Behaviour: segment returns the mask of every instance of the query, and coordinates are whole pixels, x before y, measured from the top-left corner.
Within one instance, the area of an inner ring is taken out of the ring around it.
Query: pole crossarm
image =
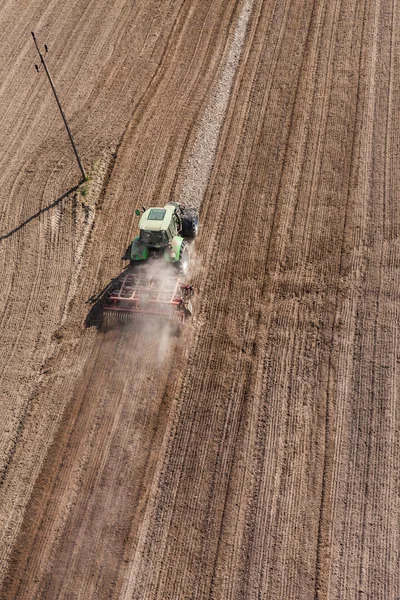
[[[31,32],[38,54],[39,54],[41,63],[43,66],[47,76],[55,98],[60,112],[75,154],[83,179],[86,180],[86,173],[81,160],[75,143],[64,112],[60,101],[56,91],[55,86],[43,55],[38,45],[36,37],[33,31]],[[48,48],[46,43],[44,46],[47,54]],[[40,69],[36,64],[35,66],[38,73]]]

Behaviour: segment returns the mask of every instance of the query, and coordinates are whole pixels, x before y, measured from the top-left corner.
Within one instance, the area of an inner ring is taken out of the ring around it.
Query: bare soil
[[[399,162],[399,10],[394,1],[368,0],[359,2],[230,0],[112,0],[54,0],[19,3],[7,0],[1,5],[0,124],[0,261],[3,287],[0,302],[0,599],[61,599],[186,600],[398,599],[400,595],[399,298],[400,232],[397,206]],[[166,329],[134,325],[105,332],[97,328],[102,291],[123,268],[121,256],[138,228],[134,209],[191,196],[201,208],[201,231],[192,249],[195,316],[178,337]],[[31,29],[50,49],[47,59],[91,180],[83,184],[44,74],[37,75]]]

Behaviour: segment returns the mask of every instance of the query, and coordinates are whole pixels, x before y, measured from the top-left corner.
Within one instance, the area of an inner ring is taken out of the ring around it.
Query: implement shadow
[[[93,294],[85,303],[91,305],[90,310],[86,317],[85,322],[85,328],[95,327],[100,330],[102,327],[102,320],[103,310],[104,304],[108,294],[113,288],[117,283],[121,276],[127,271],[129,267],[126,267],[118,276],[114,278],[97,294]]]
[[[47,212],[56,206],[71,194],[78,190],[81,184],[80,183],[70,189],[52,203],[44,208],[40,209],[38,212],[31,216],[22,223],[15,228],[9,232],[0,236],[0,242],[10,237],[24,227],[29,223],[37,218],[42,214]]]

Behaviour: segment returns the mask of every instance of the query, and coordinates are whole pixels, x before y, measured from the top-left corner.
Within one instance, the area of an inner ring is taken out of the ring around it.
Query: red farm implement
[[[124,272],[111,289],[106,298],[103,311],[104,322],[122,321],[123,322],[145,317],[166,321],[172,321],[183,324],[186,318],[191,315],[191,298],[193,294],[193,287],[189,285],[183,285],[175,274],[155,277],[151,277],[145,273],[135,269]]]

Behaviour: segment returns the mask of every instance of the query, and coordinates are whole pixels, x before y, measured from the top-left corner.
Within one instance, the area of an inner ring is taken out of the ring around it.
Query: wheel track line
[[[395,302],[393,307],[394,315],[394,322],[398,325],[393,329],[391,399],[390,413],[392,417],[390,430],[389,447],[392,451],[389,462],[389,477],[387,506],[399,516],[400,506],[398,494],[398,477],[391,478],[390,475],[398,471],[400,448],[396,434],[399,430],[399,424],[396,381],[398,381],[397,356],[399,324],[398,302]],[[391,132],[390,146],[391,152],[386,163],[386,189],[390,188],[392,198],[396,198],[395,175],[397,171],[397,154],[392,150],[398,146],[398,130],[395,126],[397,110],[395,99],[399,95],[395,93],[399,86],[399,82],[395,80],[396,68],[396,49],[398,49],[398,37],[396,33],[398,29],[398,20],[397,5],[393,2],[392,11],[391,62],[390,66],[391,80],[388,109],[391,122],[388,121],[388,128]],[[384,571],[387,575],[388,594],[391,590],[393,598],[400,595],[400,579],[395,577],[395,571],[392,567],[392,563],[399,564],[399,528],[395,529],[389,521],[390,515],[390,509],[387,513],[386,531],[391,532],[389,540],[386,546],[387,550],[385,554],[385,567]],[[397,207],[396,203],[391,201],[393,215],[387,212],[387,233],[392,233],[391,225],[396,222]],[[390,261],[392,266],[398,262],[399,254],[398,242],[395,246],[397,260]],[[397,274],[397,280],[393,287],[398,290],[399,277]],[[387,236],[391,241],[391,234]]]
[[[327,596],[330,576],[324,577],[323,572],[323,565],[330,562],[329,557],[322,558],[322,549],[328,547],[330,536],[330,527],[331,503],[327,498],[331,487],[332,475],[330,472],[331,467],[328,463],[331,443],[329,436],[331,428],[330,403],[330,396],[329,383],[334,375],[332,375],[333,367],[332,350],[329,355],[325,415],[326,413],[325,430],[325,444],[321,499],[320,506],[320,515],[318,529],[318,541],[316,563],[316,573],[314,597],[318,600]],[[338,281],[340,281],[341,274],[343,270],[343,261],[345,241],[345,235],[348,221],[348,217],[350,193],[350,186],[355,164],[351,161],[350,173],[347,190],[340,255],[340,261],[338,271]],[[353,130],[351,152],[351,156],[354,157],[355,153],[357,115],[359,108],[360,84],[360,68],[362,61],[362,53],[365,25],[365,21],[363,18],[358,64],[358,83],[357,85],[355,119]],[[334,340],[335,326],[339,318],[339,287],[338,285],[335,300],[334,318],[332,324],[331,339]],[[366,6],[366,0],[363,2],[363,15],[365,14]]]
[[[168,520],[167,534],[170,530],[174,511],[177,505],[178,498],[177,493],[178,488],[182,488],[184,486],[182,468],[180,470],[179,481],[174,494],[171,508],[170,515],[166,517]],[[195,418],[191,419],[192,426],[188,429],[188,433],[184,432],[184,442],[182,445],[182,439],[180,445],[186,448],[190,448],[190,440],[193,439],[194,424]],[[171,577],[175,574],[169,569],[163,578],[161,575],[161,569],[158,578],[155,593],[159,595],[162,582],[165,586],[167,578]],[[189,556],[189,552],[186,553],[187,559],[183,559],[185,567],[185,572],[188,577],[189,573],[188,571],[189,565],[188,560]],[[213,425],[218,420],[215,410],[215,415],[212,421]],[[190,404],[192,413],[196,412],[192,401]],[[213,440],[209,439],[207,443],[208,449],[211,445]],[[214,356],[212,361],[208,359],[210,365],[214,362],[217,357]],[[173,472],[179,469],[176,463],[173,467]],[[164,561],[165,553],[165,546],[162,555]],[[221,359],[219,359],[217,366],[221,366]],[[188,389],[189,394],[189,398],[193,396]],[[202,464],[205,465],[205,456]],[[208,388],[204,391],[209,392]],[[176,428],[175,430],[175,438],[176,436]],[[182,463],[181,459],[178,463]],[[187,486],[185,491],[188,491]],[[229,425],[231,423],[227,420]]]
[[[270,448],[266,455],[275,456],[275,488],[278,492],[270,499],[266,488],[267,482],[263,476],[264,469],[260,466],[260,488],[257,493],[252,496],[257,499],[258,509],[254,517],[257,533],[260,537],[259,550],[253,549],[254,576],[259,571],[258,580],[253,585],[252,593],[255,594],[257,589],[271,589],[276,594],[282,593],[282,589],[285,584],[286,577],[280,579],[278,588],[273,587],[273,582],[262,581],[263,575],[263,569],[259,566],[267,563],[269,555],[279,558],[286,566],[285,571],[289,571],[278,540],[271,532],[276,528],[282,529],[282,547],[285,547],[285,538],[289,533],[291,526],[286,517],[287,511],[291,504],[291,497],[293,493],[293,488],[290,484],[290,474],[292,470],[288,465],[291,459],[292,437],[290,433],[291,425],[291,416],[289,408],[289,404],[292,393],[290,383],[294,376],[294,367],[295,353],[288,350],[297,346],[296,324],[292,321],[297,319],[298,326],[298,307],[294,307],[295,316],[292,312],[282,316],[282,330],[294,331],[287,339],[280,343],[275,339],[276,350],[279,355],[284,354],[278,366],[270,355],[269,361],[273,367],[271,378],[275,382],[282,381],[282,388],[278,394],[275,390],[277,386],[272,387],[270,405],[268,412],[272,422],[267,428],[274,428],[279,445],[274,447],[272,437],[269,443]],[[260,495],[264,492],[273,511],[271,515],[261,506],[262,502]],[[262,432],[265,428],[264,419],[258,424],[257,435],[260,445],[265,438]],[[264,531],[270,531],[270,540],[268,544]],[[282,502],[278,501],[282,497]],[[293,539],[292,544],[296,543]],[[264,445],[268,444],[267,440]]]
[[[219,444],[219,448],[217,454],[216,462],[222,462],[220,469],[217,471],[224,473],[229,473],[230,467],[229,465],[225,464],[224,457],[220,459],[221,451],[223,447],[223,443],[227,436],[227,433],[231,426],[235,424],[234,418],[228,415],[227,419],[225,421],[223,428],[224,429],[221,442]],[[212,476],[212,485],[211,483],[212,490],[218,484],[215,470]],[[197,587],[197,594],[200,594],[202,598],[204,593],[200,589],[205,586],[198,582]],[[205,466],[205,456],[203,460],[198,467],[198,472],[201,473]],[[241,402],[236,410],[233,404],[233,411],[234,413],[242,410],[243,406]],[[189,567],[188,561],[186,561],[185,569],[183,570],[187,571]],[[209,498],[208,504],[211,505],[212,500],[213,499]],[[206,511],[206,513],[209,513],[209,507]],[[187,554],[188,556],[190,553],[190,548]],[[181,593],[184,593],[184,590],[181,590]],[[235,390],[233,388],[233,395]]]
[[[371,396],[371,422],[377,420],[379,429],[379,420],[372,418],[377,412],[376,394],[378,398],[383,396],[379,392],[378,385],[379,379],[377,365],[377,356],[379,316],[383,312],[381,307],[382,299],[382,285],[384,250],[384,238],[386,215],[386,207],[388,195],[388,183],[389,179],[388,160],[390,153],[390,122],[393,88],[393,52],[394,18],[395,14],[394,3],[392,1],[392,17],[390,41],[390,53],[388,83],[388,94],[386,116],[384,167],[383,194],[382,203],[382,237],[380,246],[376,308],[373,329],[373,357],[371,369],[372,382]],[[374,496],[374,484],[377,479],[375,464],[372,459],[374,455],[379,457],[379,453],[373,453],[374,440],[373,431],[371,426],[368,437],[365,498],[363,508],[360,547],[361,558],[360,562],[359,579],[361,588],[363,588],[363,579],[368,586],[369,562],[373,565],[377,561],[375,556],[370,557],[366,540],[369,529],[368,525],[369,501],[373,504]],[[395,598],[391,593],[390,597]]]
[[[326,142],[327,116],[328,107],[331,100],[331,88],[328,95],[328,84],[331,80],[332,74],[332,50],[337,32],[337,25],[340,2],[336,0],[333,11],[332,24],[330,33],[326,63],[325,75],[323,87],[321,110],[313,122],[324,123],[318,127],[315,149],[313,153],[316,157],[322,155],[324,146]],[[316,197],[317,190],[317,186],[320,176],[321,161],[315,159],[313,163],[310,190],[308,194],[309,199],[306,210],[307,212],[302,240],[306,245],[302,247],[302,251],[307,257],[310,253],[311,235],[310,227],[311,225],[311,198]],[[310,116],[308,120],[305,120],[304,129],[304,138],[303,142],[307,149],[310,143],[311,134],[308,130],[309,124],[312,119],[312,111],[311,106],[316,102],[317,86],[315,83],[315,78],[317,74],[317,65],[321,46],[320,42],[323,37],[323,30],[327,17],[328,9],[326,9],[321,28],[321,35],[316,38],[314,50],[311,54],[311,61],[315,61],[315,65],[311,71],[314,78],[314,91],[310,105]],[[301,282],[306,276],[305,269],[301,268],[296,271],[298,276],[293,285],[294,289],[300,288]],[[300,179],[301,170],[304,169],[306,153],[304,149],[304,160],[302,166],[298,168],[299,178]],[[295,203],[293,222],[296,223],[296,214],[299,203]],[[292,184],[296,190],[301,184]],[[276,268],[274,279],[277,275],[277,270]],[[280,260],[285,260],[282,255]],[[320,29],[317,23],[316,28]],[[303,152],[299,152],[300,157]]]
[[[277,42],[273,51],[273,61],[271,58],[271,76],[265,87],[265,91],[258,114],[263,115],[269,100],[271,87],[275,77],[275,72],[284,32],[284,27],[286,23],[289,10],[289,3],[285,1]],[[215,254],[216,239],[220,237],[223,226],[223,221],[221,218],[223,208],[219,209],[213,206],[214,212],[216,209],[217,220],[220,224],[207,255],[207,264],[210,264]],[[254,151],[255,144],[255,140],[259,138],[262,125],[262,118],[258,118],[258,126],[249,150],[246,156],[246,148],[242,149],[243,153],[242,161],[247,163],[246,173],[248,174],[251,157]],[[228,136],[233,135],[231,131],[235,128],[232,122],[233,106],[230,112],[229,108],[226,121],[227,125],[226,130],[223,134],[223,144],[221,143],[222,152],[219,155],[224,156],[227,151],[227,144]],[[254,84],[250,88],[247,101],[243,102],[243,109],[241,121],[245,122],[246,107],[250,105],[250,98],[255,97]],[[224,197],[228,197],[234,184],[228,179],[228,175],[223,188],[227,190]],[[238,137],[240,134],[241,129],[236,127],[237,134],[232,146],[237,148],[240,144]],[[247,174],[245,180],[240,183],[242,193],[245,188],[248,184],[248,176]],[[210,184],[210,189],[214,188],[215,180],[212,174]],[[217,175],[220,166],[217,159],[216,167],[213,172]],[[257,25],[260,18],[262,5],[257,15]],[[252,81],[254,81],[255,69],[252,75]],[[204,291],[211,294],[211,288]],[[237,84],[237,89],[241,82],[241,78]],[[235,87],[232,94],[235,96]],[[236,102],[234,107],[236,110]],[[256,27],[254,35],[256,34]],[[207,213],[205,217],[207,220]]]
[[[368,321],[367,324],[368,326]],[[366,511],[366,506],[365,509]],[[376,334],[375,333],[375,335],[376,335]],[[366,485],[367,485],[367,484],[366,483]]]
[[[316,20],[315,28],[317,31],[315,38],[315,42],[308,42],[314,47],[314,51],[310,51],[311,58],[310,60],[311,66],[316,60],[316,54],[318,54],[319,50],[321,36],[323,36],[323,29],[317,24],[322,22],[324,27],[326,16],[322,16],[316,17],[315,22]],[[325,70],[325,79],[324,88],[326,89],[329,78],[329,74],[331,62],[330,53],[331,55],[332,42],[336,28],[336,24],[337,2],[336,4],[336,9],[333,10],[334,15],[333,22],[331,29],[330,41],[328,55],[326,60],[327,64],[327,68]],[[282,583],[280,593],[283,597],[289,597],[292,591],[288,586],[288,582],[284,587],[285,581],[294,583],[294,578],[286,577],[286,579],[281,579]],[[306,221],[304,227],[304,236],[306,240],[306,245],[309,238],[306,234],[310,221],[309,203],[308,205]],[[327,96],[326,91],[323,95],[324,99],[321,110],[321,114],[326,115]],[[315,67],[310,69],[309,79],[315,78]],[[317,147],[319,146],[321,137],[322,126],[319,130],[317,137]],[[281,225],[283,231],[287,230],[288,226],[288,218]],[[307,123],[309,118],[304,119],[304,133],[307,133]],[[312,186],[315,186],[315,174],[316,162],[314,162],[314,169]],[[315,122],[321,122],[326,124],[326,116],[325,118],[315,119]],[[315,96],[316,92],[316,87],[306,83],[306,87],[314,87],[314,91],[312,95]],[[285,185],[293,186],[296,190],[296,184],[293,182]],[[277,273],[275,269],[275,276],[273,277],[273,281],[277,281]],[[287,535],[292,539],[289,525],[288,533]],[[277,291],[271,291],[271,296],[274,297]],[[306,154],[304,151],[304,159],[301,161],[304,163],[306,159]],[[297,169],[294,166],[292,169],[293,175]],[[300,150],[297,157],[301,158],[302,153]],[[260,588],[265,589],[266,581]],[[303,138],[304,143],[311,143],[304,138]],[[267,497],[266,490],[263,496],[262,494],[259,496]],[[287,217],[289,217],[290,211],[287,212]],[[272,288],[277,287],[273,283]],[[292,361],[295,354],[293,352]],[[288,510],[289,514],[291,512],[289,508]],[[321,29],[321,33],[317,32]],[[315,155],[318,155],[317,150]],[[301,279],[298,274],[298,279]],[[261,547],[264,547],[261,542]],[[311,197],[312,193],[308,196]],[[292,568],[294,569],[294,564]]]
[[[317,32],[315,36],[309,36],[305,45],[307,54],[311,54],[309,60],[311,65],[304,84],[305,91],[304,93],[306,106],[304,113],[309,113],[308,118],[304,118],[296,127],[301,130],[300,138],[299,149],[292,162],[291,172],[284,178],[289,181],[284,185],[289,189],[300,190],[296,193],[300,196],[301,179],[302,172],[305,167],[308,146],[311,142],[310,123],[312,119],[312,108],[317,102],[316,96],[318,88],[315,82],[318,68],[321,49],[321,40],[327,17],[328,9],[323,10],[322,5],[318,9],[314,27]],[[314,121],[325,123],[323,135],[321,133],[322,125],[318,129],[315,155],[319,155],[318,149],[325,134],[326,122],[326,107],[329,102],[326,91],[331,70],[331,49],[336,29],[335,25],[338,2],[336,0],[335,5],[333,23],[330,34],[330,42],[328,46],[328,55],[326,59],[327,67],[325,71],[323,101],[320,113]],[[307,215],[309,213],[311,198],[315,194],[317,161],[314,161],[311,185],[310,184],[309,201],[307,208]],[[281,222],[283,231],[289,230],[291,211],[289,206],[283,218],[286,220]],[[306,256],[308,245],[307,231],[309,220],[307,216],[303,237],[306,241]],[[295,225],[297,218],[298,203],[294,204],[292,221]],[[314,89],[310,95],[306,93],[308,89]],[[285,253],[283,247],[281,254]],[[298,285],[294,282],[294,288]],[[275,269],[275,277],[277,272]]]
[[[332,498],[335,499],[337,495],[337,484],[339,476],[338,471],[342,454],[343,430],[343,426],[345,415],[345,404],[343,401],[336,410],[337,419],[335,428],[336,430],[334,448],[335,446],[335,456],[333,460],[334,468],[334,472],[332,486]],[[348,387],[345,382],[350,378],[352,369],[350,360],[352,344],[345,342],[341,342],[342,349],[339,355],[338,374],[337,379],[339,383],[338,388],[338,396],[347,397],[346,390]],[[353,329],[353,339],[355,334],[354,323],[356,316],[356,308],[360,294],[357,291],[357,286],[351,286],[352,288],[348,302],[344,304],[344,314],[348,316],[344,324],[347,330]],[[335,515],[337,510],[338,504],[334,501],[332,505],[332,523],[335,523]],[[364,227],[361,213],[361,231]],[[355,262],[354,272],[358,269]],[[357,261],[357,255],[353,260]],[[347,319],[347,326],[345,324]]]
[[[169,420],[169,429],[163,439],[161,451],[161,456],[168,454],[171,440],[176,436],[176,418]],[[156,473],[152,480],[151,487],[149,494],[149,498],[154,498],[160,494],[163,490],[159,491],[158,484],[160,478],[160,474]],[[133,562],[133,567],[135,564],[136,556],[143,553],[139,550],[139,545],[141,541],[140,536],[143,540],[143,534],[138,533],[139,538],[135,552],[135,558]],[[126,588],[132,581],[132,572],[126,580],[122,597],[126,597]],[[188,442],[190,435],[190,431],[193,426],[193,419],[188,422],[190,423],[186,437]],[[160,470],[162,465],[160,460],[157,469]],[[183,388],[187,387],[186,386],[185,382],[182,382]],[[174,504],[176,496],[175,495],[172,501]],[[146,521],[146,514],[142,521]],[[174,407],[174,413],[177,409],[177,406]],[[151,525],[148,522],[146,529]],[[169,530],[169,523],[167,523],[167,527]],[[159,582],[157,582],[157,590],[158,588]],[[146,513],[150,512],[147,508]],[[209,359],[211,362],[211,357]],[[128,594],[130,593],[128,589]],[[147,519],[149,519],[148,515]]]
[[[394,457],[400,455],[396,433],[399,421],[397,406],[398,395],[396,392],[396,383],[398,380],[396,353],[393,351],[392,366],[392,379],[391,386],[393,390],[391,408],[390,412],[393,417],[389,445],[393,452],[389,466],[390,473],[394,473],[396,470]],[[395,594],[399,595],[400,585],[398,579],[396,579],[395,573],[391,568],[391,563],[390,558],[397,555],[397,563],[399,554],[398,550],[399,546],[399,530],[393,532],[387,548],[385,571],[388,575],[388,588]],[[396,485],[389,479],[388,491],[387,506],[391,506],[399,515],[399,503],[396,497]],[[399,348],[398,326],[393,331],[393,339],[392,348]],[[386,531],[390,531],[392,526],[389,519],[391,511],[387,510]],[[399,316],[395,307],[396,315],[396,323],[399,323]]]
[[[270,253],[270,246],[268,246],[268,250],[267,257]],[[291,128],[289,125],[289,130],[290,132]],[[275,228],[272,226],[271,230],[272,230]],[[270,240],[269,245],[271,242],[271,237]],[[281,171],[284,172],[284,169]],[[265,287],[265,282],[264,285]],[[276,213],[274,214],[276,215]],[[276,218],[276,216],[274,217]],[[297,94],[296,95],[297,97]],[[278,193],[279,195],[279,192]]]
[[[347,286],[351,289],[348,301],[344,305],[344,314],[348,316],[344,321],[344,327],[350,334],[350,340],[346,337],[340,344],[341,349],[339,353],[338,364],[337,386],[338,390],[337,396],[344,399],[336,410],[336,429],[334,466],[332,496],[334,500],[332,508],[332,522],[335,523],[339,518],[337,511],[340,505],[338,483],[341,479],[340,469],[343,452],[342,445],[344,441],[346,412],[346,399],[351,388],[350,384],[354,369],[352,365],[353,357],[353,349],[357,326],[358,312],[357,306],[359,305],[361,292],[360,286],[364,271],[362,263],[364,259],[363,254],[354,252],[352,260],[355,283]],[[375,83],[378,19],[378,10],[375,10],[375,19],[373,27],[374,32],[371,38],[374,40],[370,58],[371,62],[369,82],[369,89],[365,94],[367,101],[367,110],[360,129],[360,156],[357,161],[361,162],[361,155],[365,156],[364,172],[361,179],[364,183],[361,193],[361,209],[359,217],[360,241],[364,239],[367,225],[366,219],[364,198],[370,197],[370,176],[372,165],[372,155],[373,115],[375,108],[376,87]],[[345,586],[347,568],[350,563],[350,557],[344,561],[342,566],[344,574],[342,581]],[[357,440],[358,426],[356,429],[352,444]],[[348,537],[345,548],[351,548],[350,540]],[[353,474],[348,476],[350,481],[354,480],[355,474],[353,470]],[[341,594],[346,593],[343,587]]]
[[[286,382],[280,391],[280,395],[272,392],[269,401],[268,413],[271,418],[270,421],[259,413],[263,410],[259,405],[256,421],[256,434],[253,434],[253,453],[256,454],[255,445],[262,444],[261,440],[266,439],[265,450],[258,449],[257,455],[269,458],[269,471],[274,473],[277,488],[283,489],[285,478],[283,465],[277,461],[288,438],[289,417],[286,408],[290,392]],[[256,593],[256,589],[269,589],[259,585],[259,580],[262,574],[256,565],[265,564],[263,556],[267,551],[263,547],[262,538],[256,548],[251,545],[250,550],[246,550],[247,558],[247,565],[245,569],[247,574],[246,589],[247,595]],[[283,347],[274,340],[274,346],[280,354],[281,358],[279,367],[274,367],[274,373],[270,376],[276,381],[282,379],[281,373],[293,373],[293,366],[294,354],[288,352],[288,347],[293,345],[294,341],[291,335]],[[276,503],[276,498],[271,499],[267,493],[268,510],[264,514],[268,515],[268,520],[276,524],[279,520],[279,515],[283,512],[281,507]],[[273,440],[263,436],[266,424],[268,428],[274,429],[278,432],[286,430],[286,435],[280,434],[274,437],[280,441],[273,446]],[[257,524],[257,513],[251,520],[248,515],[246,521],[246,532],[250,526],[250,521]],[[258,466],[256,478],[262,480],[262,467]],[[252,492],[252,498],[260,502],[259,494]],[[268,530],[268,524],[263,522],[262,531]],[[264,361],[259,359],[259,370],[263,369],[260,365],[265,365]],[[287,330],[291,331],[296,328],[290,323]],[[282,328],[286,320],[285,314],[282,318]],[[264,535],[255,524],[261,536]],[[266,397],[264,392],[260,398]],[[257,464],[257,456],[253,463]],[[269,347],[268,340],[265,346]],[[270,446],[268,451],[267,447],[268,442]],[[263,381],[263,375],[259,376]],[[253,484],[249,484],[250,490]],[[247,503],[251,503],[250,497]],[[242,539],[241,545],[245,544]],[[261,381],[257,376],[256,380]]]
[[[293,477],[295,469],[288,465],[290,458],[290,448],[293,444],[293,433],[291,425],[291,414],[289,408],[289,404],[291,396],[290,383],[293,379],[294,370],[295,352],[288,353],[288,367],[283,363],[280,369],[281,373],[289,373],[286,383],[285,406],[281,406],[281,410],[283,423],[280,429],[284,431],[283,440],[283,444],[285,448],[285,453],[289,455],[281,468],[280,479],[280,489],[279,496],[284,499],[280,504],[277,501],[274,516],[274,521],[282,532],[283,548],[290,538],[290,533],[293,527],[290,521],[286,517],[287,514],[291,514],[290,508],[292,501],[294,488],[290,481]],[[291,595],[290,577],[280,579],[279,589],[276,591],[281,595],[277,596],[287,598],[292,596]],[[265,546],[265,538],[260,540],[259,546],[261,550],[258,557],[258,564],[263,563],[265,559],[262,550]],[[258,585],[254,587],[253,596],[257,589],[269,589],[259,580]],[[300,504],[298,504],[293,520],[295,528],[299,513]],[[295,308],[297,324],[292,329],[297,332],[298,326],[299,311]],[[290,570],[289,566],[283,555],[281,559],[288,573]],[[275,543],[271,553],[280,555],[279,549]],[[292,347],[296,345],[296,334],[294,334],[290,344]],[[277,397],[276,407],[278,413],[279,400]],[[268,524],[263,521],[262,525],[266,526]],[[293,456],[293,462],[297,458]],[[293,540],[291,544],[297,544]],[[279,376],[280,382],[283,378]],[[262,575],[262,570],[260,574],[260,580]]]
[[[222,532],[228,503],[230,482],[232,478],[234,464],[233,455],[228,464],[220,466],[220,469],[214,471],[213,478],[212,493],[210,493],[209,505],[206,511],[208,516],[207,520],[210,521],[216,510],[215,501],[213,503],[214,493],[214,489],[216,489],[218,484],[218,474],[223,473],[223,477],[219,476],[222,484],[225,477],[227,483],[225,485],[226,490],[224,495],[219,527],[219,535],[218,535],[212,574],[210,578],[209,590],[205,589],[204,583],[202,590],[197,589],[197,598],[200,591],[201,597],[208,593],[210,598],[214,598],[214,592],[216,576],[217,558],[220,554],[221,550]],[[238,416],[232,419],[234,430],[233,436],[231,433],[231,422],[226,419],[225,430],[220,443],[220,449],[218,453],[218,458],[226,443],[230,442],[229,437],[235,440],[232,444],[234,449],[236,446],[242,421],[244,417],[245,400],[249,396],[251,387],[251,364],[249,363],[243,374],[246,382],[243,391],[240,395],[242,396],[242,400],[239,404],[237,410]],[[232,397],[237,396],[232,389]],[[202,559],[205,562],[204,552]]]

